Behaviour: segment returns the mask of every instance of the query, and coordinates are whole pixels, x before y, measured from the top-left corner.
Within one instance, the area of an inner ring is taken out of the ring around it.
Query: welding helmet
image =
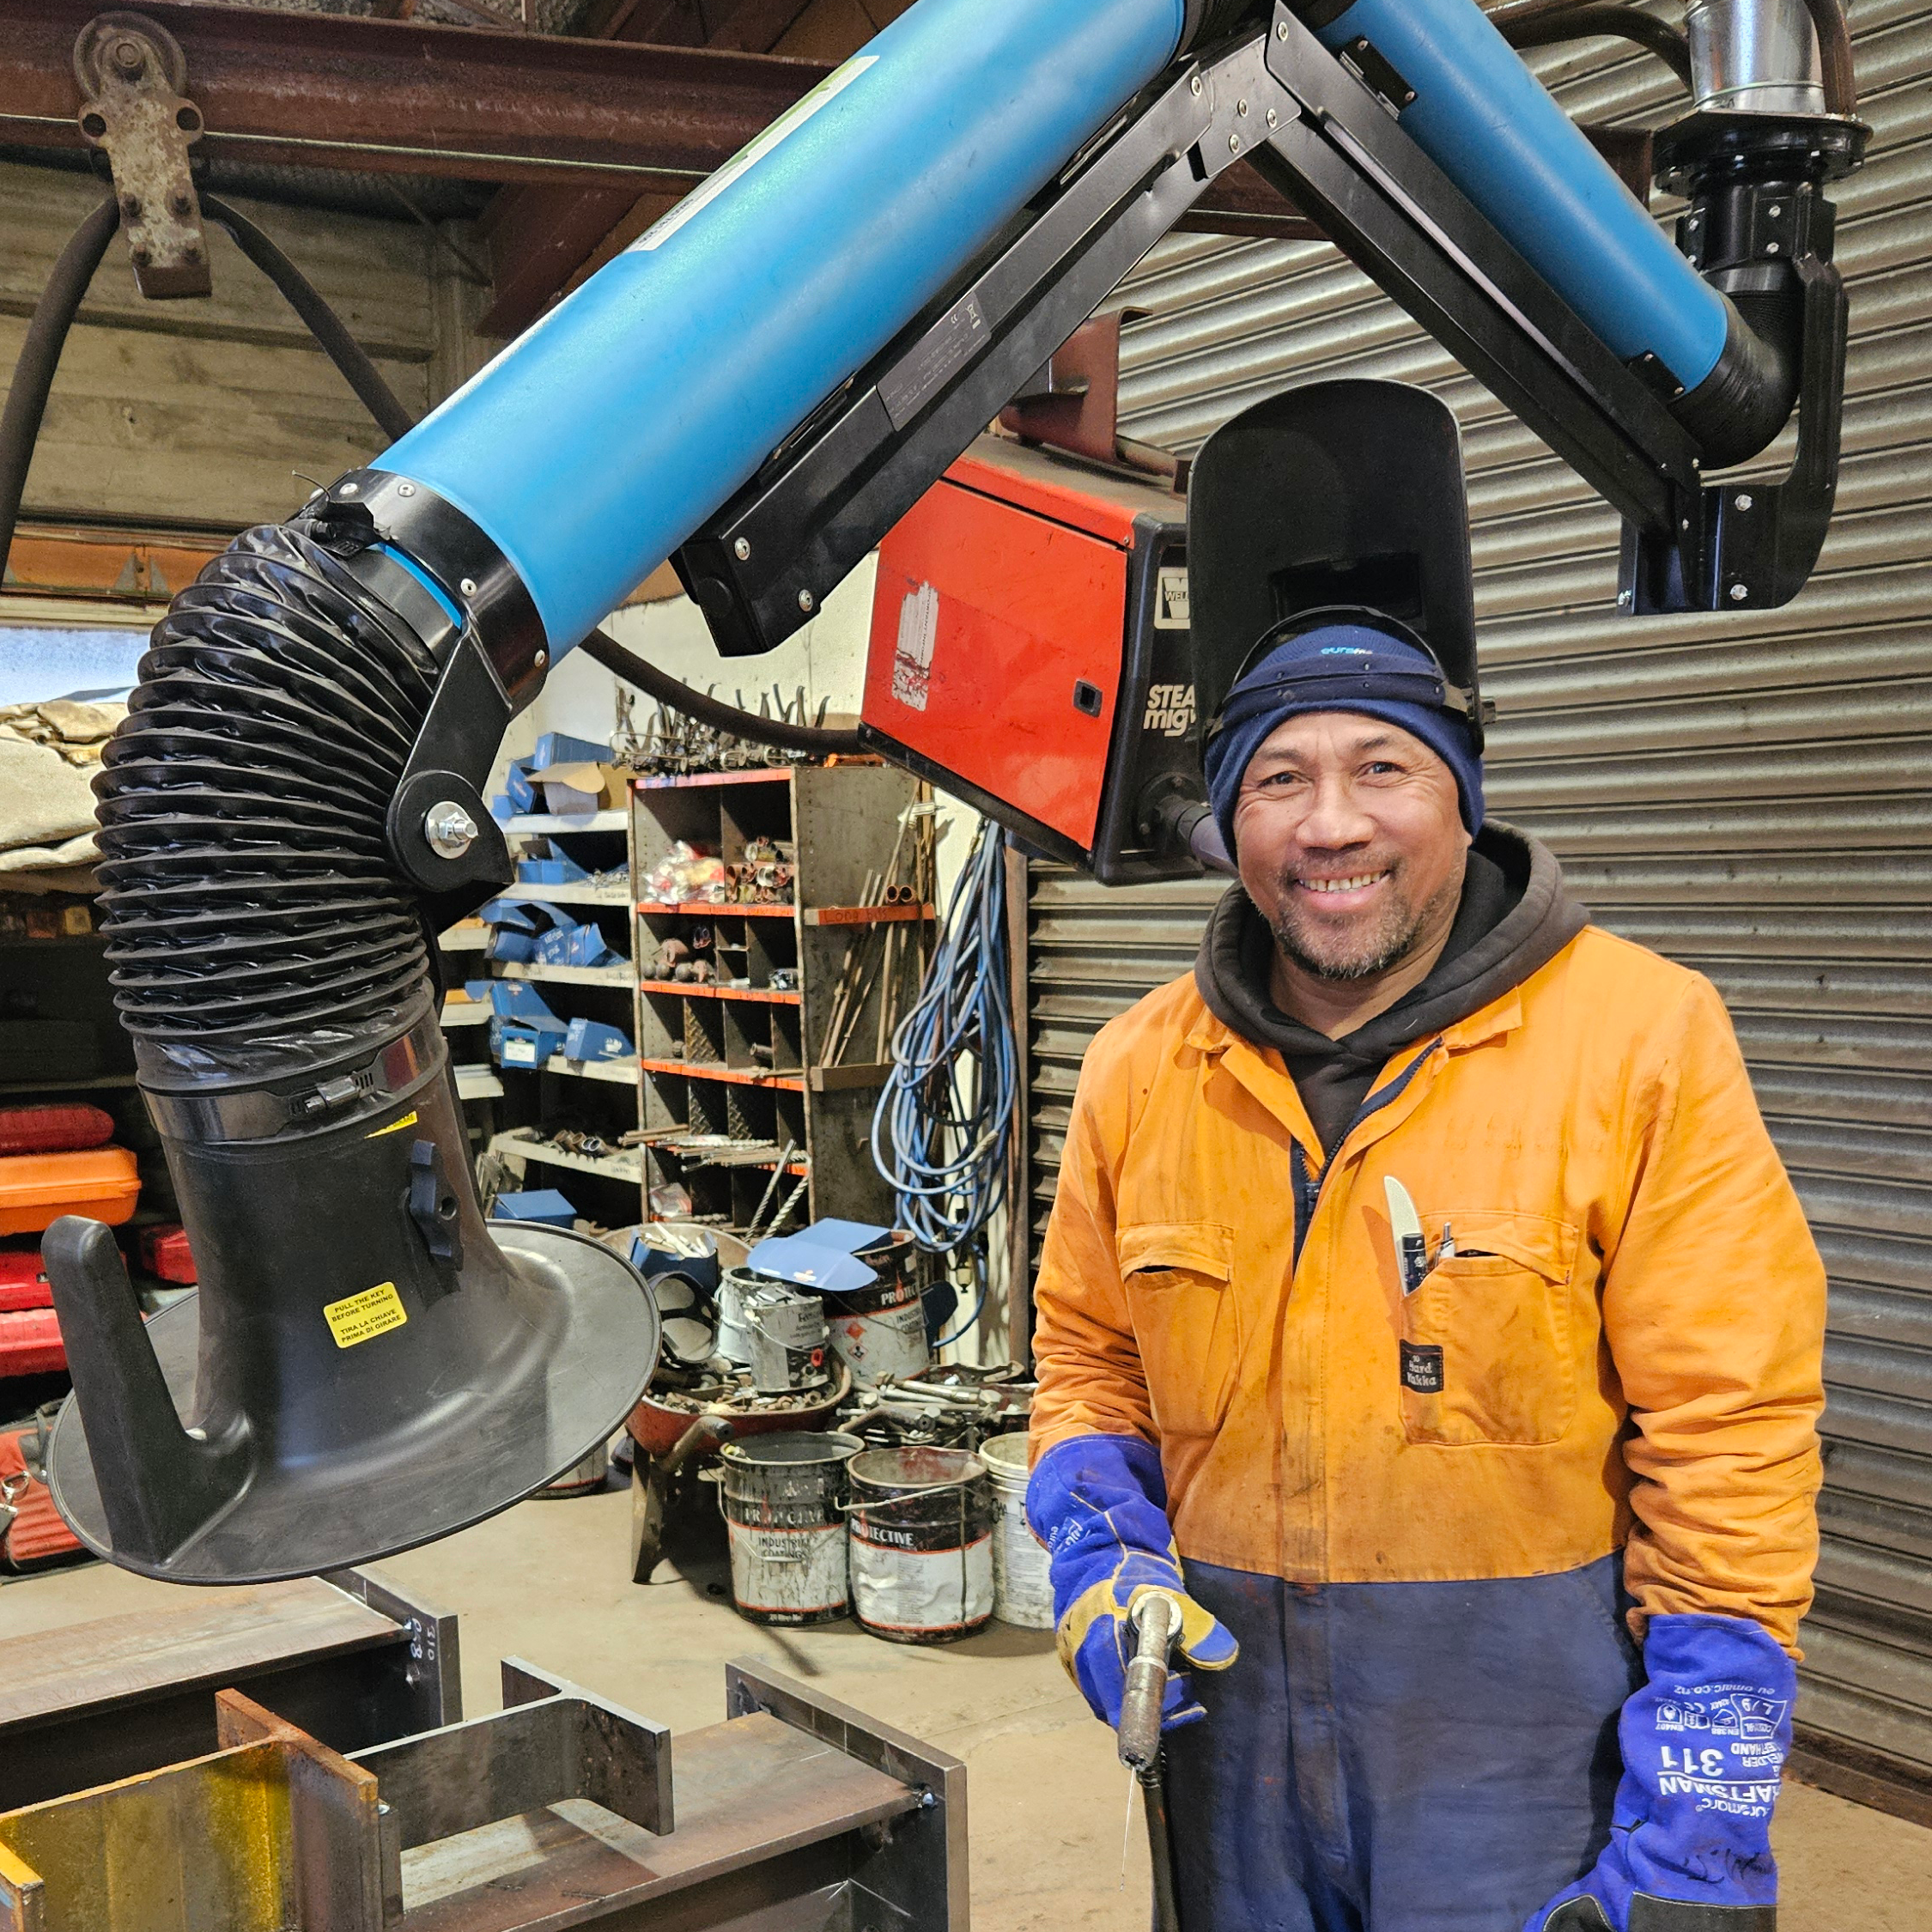
[[[1455,417],[1435,395],[1410,385],[1350,379],[1304,385],[1250,406],[1213,433],[1194,462],[1188,489],[1188,555],[1198,726],[1204,748],[1237,680],[1287,640],[1323,626],[1358,626],[1420,652],[1427,665],[1406,671],[1382,665],[1376,675],[1394,681],[1385,696],[1443,708],[1462,719],[1479,754],[1484,716],[1477,682],[1467,502]],[[1333,668],[1339,692],[1358,671],[1340,658]]]

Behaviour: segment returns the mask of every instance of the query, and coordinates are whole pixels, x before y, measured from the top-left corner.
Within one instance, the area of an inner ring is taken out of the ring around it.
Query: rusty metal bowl
[[[653,1456],[666,1455],[699,1416],[715,1415],[730,1419],[735,1437],[785,1431],[812,1431],[828,1429],[838,1407],[849,1397],[853,1388],[849,1369],[841,1364],[837,1376],[823,1393],[805,1402],[806,1391],[795,1397],[775,1398],[744,1388],[720,1400],[688,1400],[675,1405],[662,1399],[667,1392],[647,1390],[627,1419],[626,1429],[640,1449]]]

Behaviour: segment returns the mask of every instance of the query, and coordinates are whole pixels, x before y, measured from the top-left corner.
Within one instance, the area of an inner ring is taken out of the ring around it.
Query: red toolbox
[[[100,1108],[83,1103],[0,1107],[0,1156],[70,1151],[99,1147],[112,1139],[115,1129],[112,1117]]]
[[[107,1146],[81,1151],[0,1157],[0,1235],[41,1231],[63,1215],[77,1213],[114,1226],[127,1221],[134,1212],[140,1189],[135,1154],[125,1148]]]
[[[159,1224],[140,1230],[137,1245],[142,1266],[148,1273],[171,1284],[191,1285],[197,1282],[196,1267],[184,1228],[179,1224]]]
[[[0,1312],[0,1378],[62,1371],[66,1368],[66,1359],[56,1313],[51,1307]]]
[[[37,1422],[19,1429],[0,1431],[0,1567],[19,1572],[47,1567],[82,1554],[82,1546],[55,1509],[50,1493],[39,1473],[46,1437],[54,1411],[52,1406],[41,1412]]]
[[[52,1307],[52,1291],[37,1249],[17,1250],[0,1250],[0,1313]]]

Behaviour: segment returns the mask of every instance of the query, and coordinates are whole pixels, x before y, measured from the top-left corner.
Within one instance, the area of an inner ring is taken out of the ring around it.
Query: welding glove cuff
[[[1768,1832],[1788,1749],[1796,1676],[1790,1657],[1768,1632],[1748,1618],[1681,1613],[1651,1618],[1643,1652],[1649,1682],[1625,1704],[1619,1723],[1624,1772],[1616,1796],[1610,1841],[1592,1871],[1530,1917],[1526,1932],[1776,1932],[1777,1875]]]
[[[1212,1615],[1188,1595],[1165,1507],[1165,1488],[1157,1450],[1139,1438],[1091,1435],[1057,1443],[1035,1467],[1027,1491],[1027,1520],[1049,1552],[1059,1655],[1097,1716],[1118,1726],[1127,1668],[1139,1641],[1130,1617],[1136,1601],[1151,1589],[1169,1593],[1180,1610],[1176,1651],[1189,1665],[1211,1671],[1227,1668],[1238,1655],[1234,1639]],[[1163,1708],[1163,1729],[1192,1722],[1206,1715],[1178,1670],[1169,1677]]]

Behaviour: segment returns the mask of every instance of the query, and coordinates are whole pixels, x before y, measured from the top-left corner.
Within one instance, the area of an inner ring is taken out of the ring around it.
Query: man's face
[[[1455,778],[1442,757],[1400,727],[1358,714],[1335,712],[1297,715],[1279,726],[1254,755],[1242,783],[1234,816],[1239,876],[1288,960],[1319,978],[1340,981],[1374,978],[1399,964],[1422,937],[1451,916],[1461,891],[1469,836],[1461,822]]]

